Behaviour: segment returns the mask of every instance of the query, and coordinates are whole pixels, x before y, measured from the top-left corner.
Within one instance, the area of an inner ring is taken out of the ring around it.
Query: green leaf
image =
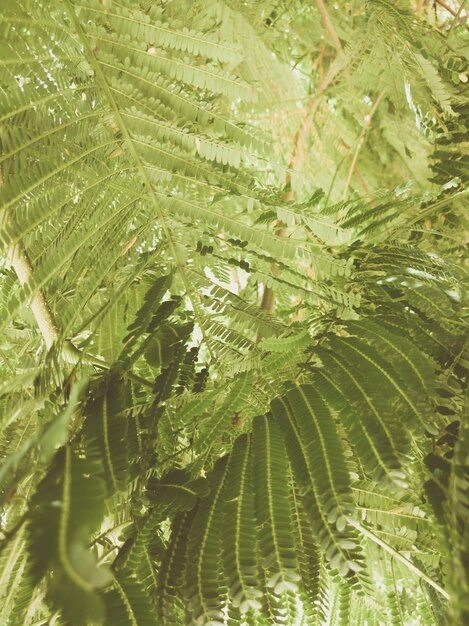
[[[340,573],[345,576],[349,571],[357,571],[361,569],[356,533],[348,528],[348,517],[354,515],[354,505],[350,491],[350,482],[342,446],[334,419],[327,406],[312,385],[301,385],[292,389],[283,397],[272,400],[272,412],[285,434],[285,446],[292,465],[295,480],[299,485],[310,520],[317,533],[320,546],[333,568],[339,568]]]
[[[187,551],[185,591],[188,611],[194,621],[214,626],[223,624],[223,613],[225,589],[224,580],[221,571],[221,544],[223,491],[227,474],[227,461],[226,457],[219,460],[209,478],[211,491],[209,495],[200,501],[195,511],[187,541]]]
[[[262,594],[258,587],[259,579],[256,539],[252,526],[255,518],[254,503],[254,496],[253,471],[249,437],[241,436],[236,441],[230,454],[228,465],[228,472],[224,494],[224,519],[222,535],[223,562],[228,584],[231,601],[234,607],[244,614],[251,610],[256,610],[261,608],[260,598]]]
[[[63,610],[70,620],[78,624],[84,624],[89,620],[98,620],[103,614],[103,604],[97,592],[111,581],[111,577],[107,568],[98,566],[95,557],[86,548],[92,534],[100,527],[104,514],[104,483],[102,479],[102,466],[99,460],[90,453],[86,460],[80,457],[67,446],[59,451],[51,468],[39,485],[31,501],[32,511],[28,526],[28,538],[33,578],[37,584],[49,570],[53,572],[49,588],[49,594],[54,605]]]
[[[293,620],[295,612],[293,598],[298,589],[299,574],[293,539],[293,531],[289,499],[290,486],[288,482],[287,463],[282,434],[277,423],[267,416],[261,416],[254,419],[252,446],[255,492],[255,500],[259,547],[262,566],[265,571],[266,584],[266,592],[272,595],[272,610],[281,615],[285,611]]]
[[[104,624],[111,626],[154,626],[156,622],[156,614],[146,590],[139,581],[120,571],[119,574],[114,574],[113,585],[113,589],[104,593],[104,599],[106,607],[106,617]]]
[[[84,432],[87,444],[92,447],[98,447],[105,471],[104,475],[109,495],[126,488],[129,477],[129,462],[132,444],[128,437],[128,419],[124,412],[129,402],[130,392],[128,384],[124,384],[120,380],[112,378],[104,381],[102,388],[97,390],[95,397],[91,398],[85,408],[86,420],[84,426]]]

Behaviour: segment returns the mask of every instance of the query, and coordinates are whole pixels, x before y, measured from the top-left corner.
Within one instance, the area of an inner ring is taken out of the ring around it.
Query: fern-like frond
[[[53,465],[38,487],[32,499],[32,512],[28,527],[28,541],[31,558],[31,573],[36,584],[52,568],[55,583],[50,586],[51,601],[60,605],[65,596],[68,600],[63,605],[70,619],[81,625],[90,619],[99,619],[104,615],[104,608],[97,591],[108,583],[110,576],[106,568],[98,567],[95,558],[86,549],[86,543],[91,533],[98,529],[104,516],[104,482],[102,478],[102,467],[98,456],[89,454],[86,460],[80,457],[67,446],[59,451]],[[88,534],[84,535],[84,527]]]
[[[302,490],[305,506],[318,538],[319,544],[334,569],[338,567],[342,575],[361,569],[357,559],[353,553],[357,548],[357,543],[353,532],[347,529],[349,516],[353,514],[354,506],[350,497],[349,480],[342,446],[335,427],[333,417],[312,386],[303,385],[291,390],[284,398],[275,399],[272,403],[272,411],[285,433],[285,444],[292,466],[295,478]]]

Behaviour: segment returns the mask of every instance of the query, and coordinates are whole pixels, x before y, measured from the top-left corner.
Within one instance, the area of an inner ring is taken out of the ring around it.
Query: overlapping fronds
[[[197,32],[188,33],[167,21],[170,17],[161,9],[145,10],[116,4],[105,10],[100,3],[92,2],[76,8],[70,3],[39,11],[35,20],[28,18],[29,7],[12,6],[4,15],[5,47],[3,78],[5,97],[3,112],[8,127],[2,139],[3,202],[2,241],[10,247],[22,241],[34,267],[34,277],[27,280],[23,295],[13,292],[4,307],[5,325],[17,311],[25,297],[39,289],[47,289],[59,280],[74,283],[73,293],[65,296],[66,305],[61,307],[61,330],[69,336],[77,326],[79,312],[96,295],[103,280],[109,284],[118,271],[122,256],[131,253],[136,240],[151,242],[161,230],[188,296],[199,306],[191,286],[178,236],[173,233],[175,220],[213,234],[223,231],[227,235],[245,242],[254,255],[308,260],[326,275],[349,275],[350,264],[335,258],[327,249],[306,242],[281,238],[243,218],[238,208],[227,213],[224,205],[217,206],[217,193],[231,191],[233,207],[243,207],[243,196],[255,203],[267,195],[259,188],[257,192],[248,169],[242,166],[242,149],[259,149],[256,133],[231,122],[226,111],[206,97],[207,91],[243,98],[242,80],[224,69],[240,60],[235,46]],[[38,59],[36,65],[24,71],[24,63],[18,56],[22,50]],[[49,148],[61,141],[63,156],[54,155]],[[53,29],[53,47],[46,46],[48,27]],[[233,153],[235,143],[240,146],[238,154]],[[182,246],[191,249],[187,238]],[[80,177],[71,176],[76,167]],[[250,86],[245,95],[254,93]]]
[[[0,17],[0,623],[9,626],[55,625],[292,626],[467,623],[468,579],[467,273],[465,264],[467,180],[467,60],[464,55],[464,5],[441,3],[433,15],[422,2],[381,0],[350,3],[210,0],[199,4],[188,0],[26,0],[2,3]]]

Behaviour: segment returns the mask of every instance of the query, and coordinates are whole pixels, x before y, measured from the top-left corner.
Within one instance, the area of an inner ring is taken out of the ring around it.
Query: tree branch
[[[42,336],[47,349],[49,350],[52,346],[60,337],[60,333],[54,316],[47,301],[40,289],[33,297],[31,304],[31,309]],[[33,269],[28,256],[22,245],[18,243],[9,249],[8,256],[11,265],[17,276],[22,286],[31,281],[33,274]],[[73,345],[71,341],[67,341],[64,347],[62,354],[70,364],[75,364],[81,360],[102,370],[110,370],[109,365],[100,359],[93,356],[86,356],[77,348]],[[147,380],[129,371],[126,374],[128,378],[148,388],[153,389],[154,383]]]
[[[31,303],[31,309],[43,338],[48,351],[60,335],[57,324],[48,303],[40,289],[33,296]],[[26,252],[21,244],[18,243],[11,247],[8,254],[10,262],[20,282],[23,286],[32,280],[33,274],[32,265]]]
[[[335,47],[338,53],[342,52],[342,45],[330,19],[330,17],[325,4],[323,0],[316,0],[317,6],[322,18],[326,29],[331,37]]]

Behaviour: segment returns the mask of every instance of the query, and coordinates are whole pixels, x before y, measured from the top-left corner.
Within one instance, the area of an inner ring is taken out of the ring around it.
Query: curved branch
[[[48,351],[60,335],[58,326],[48,303],[41,290],[38,290],[33,296],[31,303],[31,309],[43,338]],[[21,244],[18,243],[11,247],[8,254],[11,265],[17,275],[20,282],[23,286],[32,280],[33,274],[33,268],[26,252]]]

